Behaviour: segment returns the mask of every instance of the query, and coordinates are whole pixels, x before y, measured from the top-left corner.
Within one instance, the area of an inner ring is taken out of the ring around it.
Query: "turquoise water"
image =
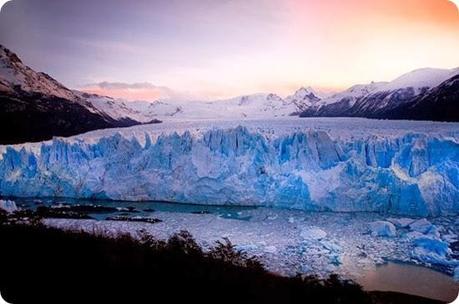
[[[94,205],[115,208],[133,208],[133,211],[124,211],[101,213],[88,213],[88,215],[97,220],[103,220],[108,216],[125,213],[130,215],[149,216],[154,216],[155,211],[163,212],[186,213],[205,213],[214,214],[223,218],[248,221],[252,217],[244,215],[244,211],[256,208],[254,207],[228,206],[198,205],[192,204],[184,204],[161,202],[151,201],[153,202],[134,202],[102,200],[95,201],[93,200],[69,199],[61,199],[51,198],[47,199],[19,198],[14,198],[18,206],[27,209],[35,209],[39,206],[49,206],[61,204],[76,205]]]

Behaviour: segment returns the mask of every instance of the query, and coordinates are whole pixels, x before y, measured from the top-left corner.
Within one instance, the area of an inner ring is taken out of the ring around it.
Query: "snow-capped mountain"
[[[284,99],[275,94],[269,93],[262,93],[235,97],[229,99],[210,101],[179,101],[165,100],[149,102],[147,101],[129,101],[94,95],[80,93],[93,107],[116,118],[130,118],[142,122],[147,122],[153,119],[167,120],[200,119],[251,119],[285,117],[299,113],[321,100],[311,92],[307,93],[302,89],[295,94]]]
[[[302,112],[307,110],[310,108],[314,108],[318,106],[320,104],[321,98],[320,99],[311,87],[305,88],[303,87],[299,89],[292,95],[287,97],[286,98],[285,100],[287,104],[293,104],[296,108],[297,110]]]
[[[394,109],[385,114],[388,118],[399,119],[432,120],[447,121],[459,121],[459,74],[445,81],[438,86],[415,98],[410,102]]]
[[[103,96],[77,91],[73,91],[75,93],[91,105],[91,107],[95,109],[99,112],[108,115],[114,119],[121,120],[129,119],[143,123],[147,123],[154,122],[159,117],[165,117],[172,116],[177,112],[181,110],[173,105],[160,101],[148,102],[150,101],[128,101],[120,99],[116,99],[108,96]]]
[[[25,65],[16,54],[0,45],[0,128],[9,132],[2,132],[0,143],[12,143],[41,140],[50,138],[54,136],[67,136],[102,128],[121,127],[139,124],[139,122],[129,118],[121,118],[113,117],[108,113],[100,111],[78,93],[70,90],[45,73],[37,72]]]
[[[209,101],[190,101],[182,102],[178,101],[132,102],[107,98],[88,98],[94,107],[117,117],[128,117],[135,120],[145,122],[155,118],[162,120],[191,119],[256,119],[285,117],[302,113],[302,116],[342,116],[380,118],[389,118],[400,117],[394,114],[397,108],[425,95],[432,89],[459,73],[459,69],[432,69],[428,68],[418,70],[405,74],[390,82],[374,82],[364,85],[356,85],[342,92],[323,98],[311,88],[301,87],[293,95],[283,98],[275,94],[263,93],[241,96],[223,100]],[[434,117],[428,117],[422,119],[437,119]]]
[[[56,136],[68,136],[95,129],[130,126],[142,123],[158,122],[162,120],[238,119],[263,119],[284,117],[301,114],[301,116],[340,116],[395,119],[459,120],[456,103],[458,93],[457,82],[454,77],[459,75],[459,69],[419,69],[401,76],[390,82],[375,82],[364,85],[356,85],[342,92],[322,98],[312,88],[303,87],[284,99],[273,93],[261,93],[214,101],[187,101],[167,100],[145,101],[128,101],[71,90],[67,88],[45,73],[37,72],[25,65],[16,54],[0,45],[0,113],[1,126],[14,130],[0,138],[0,142],[8,143],[41,140]]]
[[[302,113],[302,116],[324,116],[334,117],[341,116],[377,118],[393,118],[393,113],[397,112],[397,108],[402,107],[428,94],[432,90],[455,76],[459,74],[459,68],[455,69],[435,69],[428,68],[421,69],[405,74],[391,82],[381,82],[355,86],[343,92],[334,95],[322,101],[320,106],[316,108],[309,108]],[[425,115],[423,119],[428,119],[435,120],[437,117],[426,117]],[[411,115],[411,118],[417,119]],[[401,116],[400,118],[409,118]]]
[[[24,64],[17,55],[4,47],[0,45],[0,92],[14,94],[19,91],[28,92],[32,92],[48,96],[52,96],[65,99],[72,101],[79,101],[79,98],[71,91],[45,73],[40,72],[36,72]]]
[[[4,98],[9,97],[8,109],[4,111],[16,109],[11,97],[23,100],[27,99],[28,113],[33,113],[33,107],[40,107],[40,112],[59,116],[55,111],[59,106],[62,111],[73,112],[72,120],[80,120],[79,125],[84,126],[92,123],[81,123],[90,119],[85,117],[89,114],[98,118],[97,128],[103,128],[115,126],[134,125],[140,123],[156,122],[160,120],[191,119],[221,119],[268,118],[283,117],[299,113],[320,101],[311,88],[298,90],[295,94],[284,99],[275,94],[263,93],[241,96],[223,100],[210,101],[187,101],[167,100],[145,101],[130,101],[92,94],[74,90],[70,90],[48,75],[34,70],[24,64],[18,56],[4,47],[0,47],[0,92]],[[45,127],[52,135],[66,135],[75,134],[72,130],[72,123],[66,122],[68,132],[57,132],[50,127]],[[90,126],[78,128],[78,131],[86,131],[94,129]],[[51,102],[51,99],[58,99],[53,104],[45,105],[44,101]],[[64,109],[70,105],[74,108],[72,111]],[[69,119],[61,119],[62,124]],[[28,136],[24,135],[24,139],[29,141]],[[78,116],[75,111],[81,112]],[[18,118],[18,124],[22,120]],[[29,140],[35,140],[34,136]],[[41,135],[38,139],[44,139]],[[2,106],[6,107],[7,103]],[[48,124],[43,121],[44,125]]]
[[[288,116],[300,110],[292,103],[288,103],[279,96],[271,93],[261,93],[257,94],[247,95],[224,100],[220,100],[209,102],[198,102],[196,107],[192,112],[184,106],[183,115],[191,114],[196,117],[196,112],[197,110],[201,112],[209,118],[270,118]]]

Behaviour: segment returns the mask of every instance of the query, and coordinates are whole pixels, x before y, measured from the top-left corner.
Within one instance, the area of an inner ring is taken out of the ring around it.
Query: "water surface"
[[[377,266],[365,273],[363,277],[355,279],[357,282],[363,286],[366,291],[392,291],[421,296],[448,302],[449,303],[457,298],[459,289],[459,283],[455,282],[452,277],[437,271],[425,267],[409,264],[390,262],[381,266]]]

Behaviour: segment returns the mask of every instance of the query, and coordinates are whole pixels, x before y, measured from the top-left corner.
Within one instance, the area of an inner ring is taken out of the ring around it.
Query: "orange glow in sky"
[[[7,3],[0,14],[0,42],[18,53],[25,62],[37,70],[46,71],[70,87],[87,89],[92,92],[133,99],[155,98],[179,94],[205,99],[225,98],[258,92],[271,92],[286,96],[301,86],[310,86],[320,89],[343,89],[357,83],[368,83],[372,81],[389,81],[418,68],[459,68],[459,9],[451,0],[233,0],[229,1],[199,0],[176,1],[166,0],[81,0],[77,1],[31,0],[14,0]],[[118,85],[99,86],[104,82]]]
[[[373,80],[391,80],[401,74],[420,67],[437,67],[450,68],[459,66],[459,13],[456,6],[451,1],[433,0],[371,0],[354,0],[302,1],[294,0],[289,2],[292,16],[288,44],[296,51],[295,58],[311,56],[314,60],[301,59],[299,64],[291,63],[290,68],[299,78],[308,79],[312,82],[326,86],[341,87]],[[305,71],[316,71],[310,74]]]

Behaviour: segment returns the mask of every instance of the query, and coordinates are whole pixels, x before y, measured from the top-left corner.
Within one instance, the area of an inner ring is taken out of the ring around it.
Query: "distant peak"
[[[18,56],[13,52],[7,48],[2,45],[0,45],[0,59],[6,59],[10,61],[12,63],[18,63],[22,64],[22,62]]]
[[[316,95],[315,92],[312,87],[308,86],[309,87],[300,87],[295,93],[295,95],[305,95],[312,94]]]
[[[301,87],[292,95],[286,98],[289,99],[301,100],[306,99],[320,99],[318,96],[318,95],[312,87]]]
[[[457,74],[457,70],[455,69],[424,68],[420,68],[407,73],[402,75],[391,82],[388,87],[393,89],[397,88],[410,87],[429,87],[431,88],[436,86]]]

